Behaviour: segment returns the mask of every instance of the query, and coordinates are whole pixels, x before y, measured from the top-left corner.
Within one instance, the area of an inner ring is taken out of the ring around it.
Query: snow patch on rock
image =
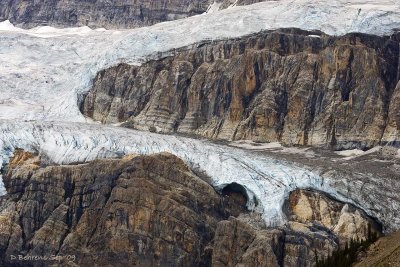
[[[337,154],[344,157],[344,158],[341,159],[348,160],[354,159],[356,158],[374,153],[379,152],[379,150],[383,147],[379,146],[377,146],[365,151],[357,149],[348,150],[338,151],[334,152]]]
[[[213,4],[211,4],[208,8],[206,12],[206,14],[208,14],[219,11],[221,5],[222,5],[221,1],[220,3],[214,1]]]
[[[259,150],[274,149],[281,148],[282,146],[279,142],[263,143],[258,143],[251,140],[237,140],[239,141],[234,141],[229,144],[231,146],[245,149],[252,150]]]

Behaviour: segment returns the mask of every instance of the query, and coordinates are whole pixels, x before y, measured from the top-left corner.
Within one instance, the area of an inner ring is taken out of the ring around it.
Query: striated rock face
[[[288,228],[266,228],[260,224],[259,215],[247,212],[245,208],[246,196],[240,194],[238,187],[226,188],[219,194],[208,184],[193,174],[181,160],[170,154],[158,154],[150,156],[130,156],[120,159],[95,161],[87,164],[63,166],[42,166],[38,156],[18,149],[7,167],[4,179],[8,194],[0,199],[0,266],[47,266],[51,264],[66,266],[123,266],[299,266],[314,266],[315,253],[324,257],[331,251],[338,248],[338,242],[343,241],[341,231],[337,236],[330,229],[334,223],[348,228],[352,226],[350,220],[337,219],[339,213],[336,208],[343,205],[315,192],[296,191],[290,195],[288,208],[289,220]],[[360,211],[355,209],[350,214],[362,214],[358,220],[361,224],[370,222]],[[29,260],[36,256],[53,256],[58,258],[43,260]],[[304,201],[310,202],[315,213],[310,216]],[[25,257],[24,261],[13,258],[18,256]],[[320,210],[314,208],[319,204]]]
[[[290,194],[286,207],[288,218],[288,227],[283,229],[258,229],[237,218],[231,218],[218,224],[215,236],[212,262],[212,266],[314,266],[316,254],[319,258],[327,257],[329,253],[343,246],[353,238],[366,239],[369,231],[381,234],[380,226],[363,212],[350,205],[336,201],[321,193],[304,190],[295,190]]]
[[[129,28],[147,26],[161,22],[179,19],[206,12],[214,0],[182,0],[162,1],[158,0],[154,1],[138,0],[86,0],[82,1],[74,0],[50,0],[46,1],[10,0],[0,0],[0,21],[9,20],[16,25],[29,28],[41,25],[49,25],[61,27],[82,26],[113,28]],[[227,8],[235,2],[234,0],[222,0],[217,2],[220,8]],[[243,5],[261,2],[263,0],[238,0],[236,5]]]
[[[101,71],[94,80],[93,88],[85,97],[81,107],[83,114],[104,123],[126,122],[125,126],[146,130],[192,134],[210,138],[231,140],[244,139],[267,142],[278,141],[290,145],[330,146],[337,149],[366,148],[390,141],[395,144],[399,139],[398,126],[398,77],[399,41],[394,37],[380,37],[358,34],[350,34],[343,37],[333,37],[297,30],[280,30],[261,33],[237,39],[207,42],[175,51],[173,56],[150,61],[138,67],[123,64]]]
[[[228,220],[222,221],[218,224],[215,236],[213,253],[212,258],[212,266],[263,266],[267,267],[272,266],[293,266],[295,267],[306,266],[310,267],[315,265],[315,255],[326,257],[329,252],[338,248],[336,237],[327,232],[317,228],[307,228],[304,224],[302,229],[299,228],[295,230],[291,228],[279,229],[257,229],[242,220],[232,217]]]
[[[339,202],[329,198],[325,195],[303,190],[296,190],[290,194],[288,201],[289,211],[289,220],[298,222],[311,225],[316,224],[326,228],[339,238],[342,244],[344,244],[352,239],[357,240],[366,240],[368,237],[368,228],[372,232],[381,233],[381,226],[371,219],[363,212],[357,209],[352,205]]]
[[[30,154],[21,155],[17,153],[16,157],[12,160],[4,179],[8,194],[7,199],[3,199],[1,217],[2,224],[0,254],[4,264],[15,263],[10,260],[12,255],[75,255],[77,265],[86,266],[94,264],[100,266],[113,266],[116,262],[120,265],[158,266],[162,263],[171,266],[181,266],[208,265],[211,256],[205,248],[212,238],[218,221],[246,211],[243,205],[238,205],[217,194],[213,188],[205,182],[194,176],[182,161],[169,154],[163,154],[114,160],[97,161],[89,164],[73,166],[48,167],[38,170],[38,166],[32,163]],[[22,159],[29,159],[23,166],[19,165]]]
[[[395,89],[391,98],[389,109],[387,126],[383,136],[382,141],[387,142],[385,143],[392,144],[398,146],[400,145],[400,139],[399,141],[400,131],[400,81],[399,81]]]

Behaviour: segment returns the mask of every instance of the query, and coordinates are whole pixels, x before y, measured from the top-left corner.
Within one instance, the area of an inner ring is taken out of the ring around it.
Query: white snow
[[[0,119],[7,119],[85,121],[77,108],[77,93],[88,91],[92,80],[98,71],[122,62],[133,64],[140,64],[147,58],[172,49],[189,45],[200,41],[241,36],[267,29],[286,27],[298,27],[304,29],[318,29],[330,34],[340,35],[355,31],[381,35],[390,33],[394,28],[400,28],[400,7],[399,0],[374,1],[340,0],[333,1],[329,0],[316,1],[306,0],[282,0],[280,1],[269,1],[246,6],[237,6],[224,10],[175,21],[162,23],[149,27],[130,30],[91,30],[87,27],[68,29],[56,29],[48,26],[25,30],[16,28],[7,21],[0,24],[0,110],[6,110],[9,103],[1,104],[1,101],[15,101],[19,103],[18,110],[0,113]]]
[[[107,158],[131,154],[151,154],[161,152],[169,152],[184,160],[191,167],[196,170],[203,171],[211,178],[214,186],[218,188],[233,182],[244,185],[252,199],[254,195],[260,204],[255,209],[263,214],[265,220],[268,225],[281,225],[285,223],[285,217],[282,211],[283,203],[289,192],[297,188],[311,188],[324,191],[341,200],[352,203],[354,201],[345,198],[330,187],[329,181],[310,171],[272,158],[237,148],[219,145],[206,141],[173,136],[142,132],[117,127],[83,123],[21,122],[0,121],[0,165],[4,165],[12,154],[15,148],[20,148],[30,151],[37,151],[59,164],[66,164],[76,162],[84,162],[99,158]],[[248,208],[254,208],[254,201],[249,201]],[[364,208],[368,208],[368,204],[362,203]]]
[[[308,35],[308,37],[317,38],[322,38],[320,36],[316,35]]]
[[[349,157],[352,156],[356,156],[363,155],[364,153],[364,151],[359,149],[354,149],[350,150],[336,151],[335,153],[341,156]]]
[[[348,150],[338,151],[334,152],[337,154],[344,157],[343,160],[349,160],[357,158],[363,156],[378,152],[382,147],[381,146],[377,146],[365,151],[357,149]]]
[[[13,25],[10,21],[6,20],[7,21],[0,22],[0,31],[11,31],[15,32],[22,31],[24,30],[18,28]]]
[[[219,11],[220,7],[222,4],[223,3],[213,2],[213,4],[211,4],[208,8],[206,12],[206,14],[209,14],[214,12]]]
[[[2,196],[6,194],[6,190],[4,184],[2,176],[2,174],[0,174],[0,196]]]
[[[290,27],[321,30],[329,34],[340,35],[355,31],[380,35],[389,34],[395,28],[400,28],[400,0],[385,1],[329,0],[316,1],[306,0],[282,0],[265,2],[247,6],[236,7],[175,21],[162,23],[149,27],[130,30],[92,30],[86,27],[70,29],[57,29],[50,27],[40,27],[29,30],[18,29],[7,21],[0,23],[0,167],[4,165],[17,147],[29,150],[36,150],[48,156],[56,163],[67,163],[134,153],[152,153],[168,151],[182,158],[193,168],[205,171],[212,179],[216,187],[232,182],[240,183],[256,196],[261,204],[257,209],[263,212],[266,222],[271,225],[284,223],[281,207],[285,198],[292,189],[309,187],[327,192],[341,200],[351,202],[352,200],[343,198],[329,184],[329,180],[323,180],[316,174],[307,170],[241,149],[215,145],[208,142],[171,136],[164,136],[90,123],[80,113],[77,105],[78,95],[90,89],[91,83],[98,71],[119,63],[140,64],[150,57],[157,57],[168,51],[204,40],[238,37],[263,30]],[[368,210],[368,203],[359,203]],[[0,194],[4,193],[4,187],[0,186]]]

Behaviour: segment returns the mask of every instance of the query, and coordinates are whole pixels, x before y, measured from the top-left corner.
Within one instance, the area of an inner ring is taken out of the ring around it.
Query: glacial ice
[[[0,119],[52,120],[75,121],[85,122],[85,118],[80,113],[76,105],[77,95],[89,90],[92,81],[98,71],[122,62],[138,65],[149,57],[156,57],[161,53],[189,45],[204,40],[208,40],[237,37],[263,30],[290,27],[296,27],[304,29],[317,29],[332,35],[341,35],[351,32],[361,32],[380,35],[389,34],[396,28],[400,28],[400,0],[367,1],[349,0],[324,0],[320,1],[302,0],[282,0],[280,1],[269,1],[246,6],[239,6],[220,11],[200,15],[180,20],[162,23],[150,27],[128,30],[91,30],[87,27],[63,29],[56,29],[48,26],[25,30],[15,27],[7,21],[0,24]]]
[[[203,172],[211,178],[213,185],[217,188],[222,188],[226,185],[235,182],[244,186],[248,191],[250,198],[247,208],[262,212],[267,225],[281,225],[285,223],[285,217],[282,211],[283,203],[289,192],[297,188],[309,188],[323,191],[328,193],[340,200],[355,204],[352,200],[336,192],[329,184],[329,180],[323,179],[316,173],[306,169],[259,154],[241,149],[215,144],[206,140],[199,140],[169,135],[164,135],[96,124],[81,123],[27,122],[20,122],[0,121],[0,164],[5,164],[16,148],[34,151],[58,164],[67,164],[77,162],[85,162],[100,158],[110,158],[128,154],[150,154],[162,152],[169,152],[183,159],[192,169]],[[257,198],[258,206],[254,207],[253,197]]]
[[[400,28],[400,0],[365,1],[351,0],[322,1],[300,0],[282,0],[265,2],[247,6],[236,7],[175,21],[162,23],[149,27],[130,30],[92,30],[87,27],[68,29],[57,29],[50,27],[40,27],[28,30],[19,29],[8,22],[0,22],[0,168],[6,163],[16,147],[41,153],[56,163],[63,164],[117,156],[132,153],[147,154],[168,151],[185,160],[191,167],[206,172],[217,188],[232,182],[242,183],[257,198],[260,204],[256,209],[263,212],[265,220],[269,225],[282,224],[285,220],[281,208],[288,193],[295,188],[312,188],[326,192],[341,200],[355,204],[352,200],[337,192],[328,179],[323,179],[315,172],[248,151],[241,149],[218,145],[205,141],[147,133],[94,123],[82,116],[77,105],[79,95],[89,90],[93,79],[100,70],[121,63],[140,64],[150,57],[157,57],[164,53],[173,53],[173,49],[190,45],[205,40],[237,37],[263,30],[290,27],[321,30],[330,35],[341,35],[351,32],[362,32],[380,35],[389,34],[396,28]],[[369,203],[357,203],[370,213],[374,212]],[[4,186],[0,186],[0,194],[5,194]]]

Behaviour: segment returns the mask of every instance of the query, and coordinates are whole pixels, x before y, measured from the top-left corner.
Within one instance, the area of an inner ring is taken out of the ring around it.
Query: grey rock
[[[149,61],[138,67],[123,64],[101,71],[94,80],[92,88],[84,99],[81,108],[83,114],[104,123],[125,122],[125,126],[140,129],[171,133],[180,133],[196,135],[214,139],[232,140],[247,139],[264,142],[278,141],[288,145],[305,145],[331,147],[335,149],[368,148],[383,143],[397,144],[400,136],[398,119],[400,88],[397,84],[399,67],[399,41],[394,37],[380,37],[362,34],[351,34],[341,37],[331,37],[318,32],[309,32],[293,29],[259,33],[236,39],[206,42],[173,51],[174,55]]]
[[[344,215],[351,219],[351,215],[364,214],[358,209],[336,201],[318,192],[296,191],[290,194],[287,207],[289,221],[287,227],[267,228],[260,223],[261,215],[245,210],[246,196],[231,188],[226,188],[219,193],[206,182],[198,177],[178,158],[168,153],[143,156],[130,155],[120,159],[98,160],[84,164],[61,166],[43,166],[37,155],[17,149],[6,169],[4,179],[8,194],[0,198],[0,266],[124,266],[271,266],[310,267],[314,265],[315,255],[326,256],[349,238],[342,233],[351,233],[353,221],[343,219]],[[12,254],[28,257],[57,255],[59,260],[30,260],[24,261],[12,260]],[[371,222],[371,218],[359,216],[356,221],[361,225]],[[345,231],[334,232],[339,224]],[[311,206],[310,216],[306,214]],[[339,213],[336,207],[343,207]]]
[[[215,0],[175,0],[165,1],[157,0],[153,1],[139,0],[73,0],[48,0],[42,1],[16,0],[0,0],[0,21],[9,20],[13,23],[21,27],[30,28],[42,25],[49,25],[58,27],[87,26],[94,28],[104,27],[109,29],[114,28],[132,28],[146,26],[161,22],[179,19],[199,14],[206,12],[208,8]],[[242,5],[263,1],[261,0],[239,0],[237,4]],[[220,8],[226,8],[232,4],[232,0],[223,0]]]

